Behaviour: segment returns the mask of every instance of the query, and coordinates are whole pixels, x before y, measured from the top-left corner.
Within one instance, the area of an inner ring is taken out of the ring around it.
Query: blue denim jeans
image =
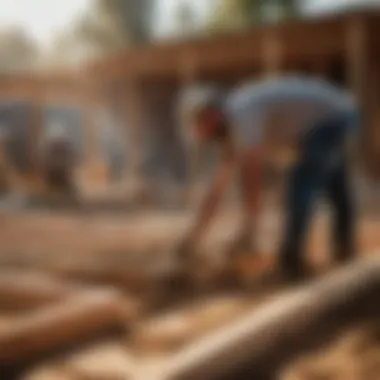
[[[347,135],[357,122],[357,114],[351,111],[337,114],[314,125],[302,138],[300,144],[301,153],[298,161],[291,171],[286,200],[286,223],[282,245],[280,249],[280,261],[284,270],[291,275],[296,275],[302,272],[304,263],[301,253],[304,248],[305,239],[312,213],[315,201],[322,195],[326,196],[332,208],[334,217],[333,240],[334,252],[336,260],[344,260],[349,258],[353,255],[354,247],[353,235],[354,229],[354,214],[347,172],[347,164],[344,147]]]

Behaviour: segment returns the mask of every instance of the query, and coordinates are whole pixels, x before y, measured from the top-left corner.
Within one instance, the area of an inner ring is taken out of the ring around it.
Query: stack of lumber
[[[9,365],[26,361],[45,354],[49,354],[55,350],[91,337],[112,329],[125,329],[134,315],[135,305],[116,290],[111,288],[99,288],[87,289],[78,285],[64,282],[42,274],[14,273],[0,273],[0,309],[3,301],[7,311],[13,306],[18,310],[22,309],[14,319],[5,324],[4,328],[0,328],[0,363]]]

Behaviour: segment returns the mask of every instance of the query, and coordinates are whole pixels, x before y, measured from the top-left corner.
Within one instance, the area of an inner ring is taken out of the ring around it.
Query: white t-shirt
[[[333,113],[353,109],[354,105],[350,97],[347,93],[320,79],[298,76],[285,76],[249,84],[234,91],[227,97],[225,107],[227,114],[232,122],[235,134],[240,146],[244,148],[260,144],[262,140],[267,119],[274,113],[280,111],[282,116],[279,120],[281,125],[285,128],[296,125],[297,132],[302,132],[313,126],[319,120]]]

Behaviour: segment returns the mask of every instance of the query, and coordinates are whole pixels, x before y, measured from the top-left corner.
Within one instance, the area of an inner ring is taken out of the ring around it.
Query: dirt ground
[[[360,326],[345,332],[340,338],[338,338],[335,342],[319,351],[305,357],[292,364],[279,375],[279,380],[338,380],[342,379],[353,380],[376,380],[380,379],[380,324],[376,321]]]
[[[131,272],[127,270],[137,262],[149,263],[155,266],[171,251],[191,221],[193,214],[181,212],[156,212],[132,213],[124,215],[106,214],[22,212],[3,214],[0,218],[0,268],[15,267],[40,270],[47,273],[65,274],[74,273],[77,278],[88,278],[89,274],[106,281],[110,279],[128,277]],[[56,361],[49,362],[25,374],[25,380],[129,379],[129,368],[135,368],[143,351],[144,367],[150,364],[155,368],[156,361],[160,362],[162,353],[176,351],[196,338],[238,317],[248,309],[262,303],[251,299],[247,301],[239,296],[230,297],[219,294],[213,298],[193,300],[167,308],[165,312],[145,315],[134,323],[132,334],[119,335],[116,339],[106,340],[82,350],[72,352]],[[343,365],[337,365],[324,377],[325,362],[337,361],[328,358],[339,350],[341,362],[353,361],[352,356],[356,346],[368,335],[367,331],[374,331],[374,327],[359,326],[357,330],[348,332],[344,342],[354,340],[349,349],[342,343],[336,343],[337,348],[327,348],[310,358],[305,358],[285,369],[279,380],[336,380],[340,379],[367,380],[376,380],[376,377],[348,377],[347,372],[342,376],[338,374]],[[239,217],[236,211],[225,210],[203,243],[201,251],[214,256],[222,255],[237,230]],[[307,248],[311,259],[322,264],[328,260],[329,234],[328,212],[321,210],[313,225]],[[281,214],[269,210],[263,217],[257,235],[260,254],[269,256],[275,252],[278,246],[282,222]],[[358,221],[358,252],[362,255],[380,250],[380,219],[361,217]],[[364,359],[356,358],[361,371],[371,372],[377,366],[378,341],[370,340]],[[9,315],[4,314],[0,324],[5,329],[9,321]],[[316,370],[314,364],[314,358],[321,358]],[[359,338],[348,338],[352,335]]]
[[[184,212],[138,213],[123,215],[97,215],[58,213],[31,213],[0,215],[0,264],[28,266],[59,270],[80,269],[90,271],[120,269],[128,266],[131,260],[147,259],[160,257],[173,249],[192,219],[192,215]],[[238,214],[234,211],[225,211],[218,219],[215,225],[205,237],[201,250],[211,255],[223,255],[238,228]],[[280,214],[268,211],[262,218],[257,234],[257,241],[260,255],[275,253],[280,243],[282,219]],[[314,261],[324,261],[328,258],[329,248],[329,220],[327,214],[321,211],[313,224],[308,242],[307,251]],[[357,240],[357,251],[361,254],[380,249],[380,219],[362,217],[358,219]]]

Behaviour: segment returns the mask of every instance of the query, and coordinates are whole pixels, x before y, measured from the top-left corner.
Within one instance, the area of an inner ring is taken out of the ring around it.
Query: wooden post
[[[276,30],[268,30],[264,35],[262,42],[262,63],[265,76],[273,76],[278,75],[281,69],[283,58],[283,54],[281,40]]]
[[[186,152],[187,168],[189,179],[187,188],[186,188],[184,196],[186,204],[192,204],[194,192],[196,192],[197,178],[198,178],[200,154],[199,149],[188,141],[184,141],[184,131],[181,131],[182,144]],[[198,68],[198,60],[196,55],[190,48],[183,56],[179,73],[180,79],[180,86],[183,88],[190,86],[196,81]],[[177,111],[177,121],[179,125],[178,128],[187,128],[183,125],[184,121],[178,117],[178,108]]]
[[[102,101],[100,86],[89,79],[82,85],[87,87],[80,99],[83,117],[81,118],[83,134],[83,158],[81,166],[81,172],[80,176],[84,183],[89,179],[98,183],[104,184],[107,178],[106,167],[107,167],[100,144],[100,118],[99,111]]]
[[[28,131],[28,157],[30,164],[30,185],[33,189],[38,186],[38,184],[41,179],[42,171],[39,150],[39,144],[40,142],[43,124],[43,102],[38,97],[31,105],[31,112],[30,127]]]
[[[99,118],[98,111],[98,103],[96,98],[92,97],[84,103],[83,112],[83,118],[82,122],[84,141],[84,167],[91,170],[96,178],[99,176],[98,170],[101,165],[101,155],[99,143],[99,127],[98,122]]]
[[[368,128],[368,135],[367,140],[369,144],[367,148],[370,154],[369,160],[370,160],[371,173],[378,179],[380,178],[380,86],[380,71],[378,63],[380,59],[380,44],[378,38],[377,39],[379,29],[377,25],[378,18],[374,20],[370,20],[368,28],[369,48],[369,74],[370,76],[368,81],[369,95],[371,98],[371,105],[373,116],[372,121]]]
[[[152,200],[151,194],[142,172],[143,156],[143,137],[146,121],[144,115],[146,104],[143,95],[143,91],[142,84],[133,78],[128,78],[125,84],[121,91],[121,107],[118,107],[125,137],[126,162],[125,169],[124,180],[126,185],[127,197],[132,202],[140,206],[149,204]]]
[[[95,123],[96,117],[96,102],[90,99],[85,105],[83,111],[83,117],[84,145],[84,149],[85,159],[90,166],[92,166],[97,162],[98,158],[98,152],[99,148],[98,139],[98,129]]]
[[[142,111],[143,104],[141,99],[142,95],[140,86],[132,79],[129,78],[122,93],[123,98],[122,100],[125,110],[122,116],[125,131],[126,157],[126,172],[128,177],[138,180],[141,179],[141,164],[142,152],[141,129],[143,128]]]
[[[349,85],[353,92],[362,112],[361,129],[361,154],[366,168],[373,175],[374,164],[373,164],[376,157],[376,138],[374,142],[373,132],[380,121],[380,117],[378,109],[380,105],[379,93],[376,87],[377,83],[374,76],[377,62],[374,62],[376,51],[373,51],[370,38],[369,24],[367,20],[359,16],[354,16],[348,25],[346,35],[346,48],[347,74],[349,81]]]
[[[346,35],[347,75],[349,83],[349,87],[352,89],[359,101],[363,102],[367,99],[364,99],[364,90],[366,79],[368,64],[368,41],[367,30],[365,22],[362,18],[357,16],[352,18],[347,28]]]

